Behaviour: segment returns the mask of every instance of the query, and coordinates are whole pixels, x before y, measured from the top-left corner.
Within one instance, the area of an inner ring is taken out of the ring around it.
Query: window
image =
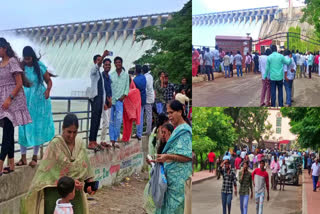
[[[276,125],[277,127],[281,127],[281,123],[282,119],[281,117],[277,117],[276,121]]]
[[[281,134],[281,128],[282,118],[280,114],[278,114],[276,120],[276,132],[277,134]]]

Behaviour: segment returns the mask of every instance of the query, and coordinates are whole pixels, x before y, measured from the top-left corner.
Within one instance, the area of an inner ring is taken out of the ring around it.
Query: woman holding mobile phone
[[[56,201],[59,197],[57,189],[57,182],[61,176],[68,176],[74,179],[75,181],[76,192],[75,197],[72,202],[74,213],[81,214],[89,214],[87,200],[84,192],[88,192],[89,194],[93,194],[94,183],[93,179],[94,175],[93,169],[91,167],[86,148],[81,138],[76,138],[78,127],[78,118],[73,114],[69,114],[65,116],[63,123],[63,132],[61,136],[55,136],[48,145],[43,158],[39,165],[39,167],[33,179],[30,190],[25,200],[24,209],[25,213],[41,214],[40,210],[44,210],[44,213],[53,213]],[[84,190],[84,186],[89,188]],[[38,200],[38,204],[34,202]]]

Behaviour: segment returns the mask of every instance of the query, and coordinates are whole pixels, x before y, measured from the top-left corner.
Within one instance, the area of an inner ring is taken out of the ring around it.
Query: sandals
[[[37,165],[37,159],[36,158],[32,158],[32,160],[33,161],[29,162],[29,166],[33,168]],[[35,162],[35,164],[32,163]]]
[[[14,170],[11,170],[10,167],[7,167],[3,168],[2,174],[3,173],[4,174],[8,174],[12,172],[14,172]]]
[[[16,166],[20,166],[27,165],[27,162],[25,162],[21,159],[16,163],[15,164]]]
[[[94,150],[94,152],[103,151],[104,150],[103,146],[100,145],[95,142],[90,142],[87,148],[90,150]]]

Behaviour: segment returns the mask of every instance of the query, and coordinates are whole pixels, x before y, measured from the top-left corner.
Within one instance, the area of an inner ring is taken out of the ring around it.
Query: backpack
[[[156,207],[159,208],[161,208],[163,203],[164,196],[167,189],[167,180],[164,172],[164,168],[162,163],[155,163],[155,164],[152,168],[150,173],[151,177],[149,183],[149,195],[151,191],[151,194],[152,198]]]

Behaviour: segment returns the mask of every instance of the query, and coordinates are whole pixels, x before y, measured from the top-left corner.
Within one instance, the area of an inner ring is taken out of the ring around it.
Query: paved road
[[[244,75],[242,78],[238,78],[235,74],[233,78],[218,78],[213,81],[202,82],[193,84],[193,106],[209,107],[214,106],[239,107],[245,107],[252,106],[256,107],[260,105],[260,97],[262,85],[261,79],[261,75],[256,75],[252,74],[248,75]],[[294,80],[294,102],[292,106],[308,107],[313,106],[320,106],[320,76],[313,74],[312,79],[303,78]],[[285,89],[284,91],[284,100],[285,98]]]
[[[222,214],[221,196],[221,192],[222,180],[216,180],[216,178],[212,178],[214,179],[207,180],[197,184],[194,184],[192,188],[192,213],[203,214]],[[268,203],[265,198],[263,213],[267,214],[271,214],[275,213],[280,214],[301,214],[301,208],[302,204],[301,200],[301,196],[302,186],[285,186],[285,191],[270,191],[270,200]],[[232,214],[240,214],[240,201],[239,197],[233,196],[231,211]],[[249,199],[249,205],[248,214],[255,214],[255,204],[254,200]]]

